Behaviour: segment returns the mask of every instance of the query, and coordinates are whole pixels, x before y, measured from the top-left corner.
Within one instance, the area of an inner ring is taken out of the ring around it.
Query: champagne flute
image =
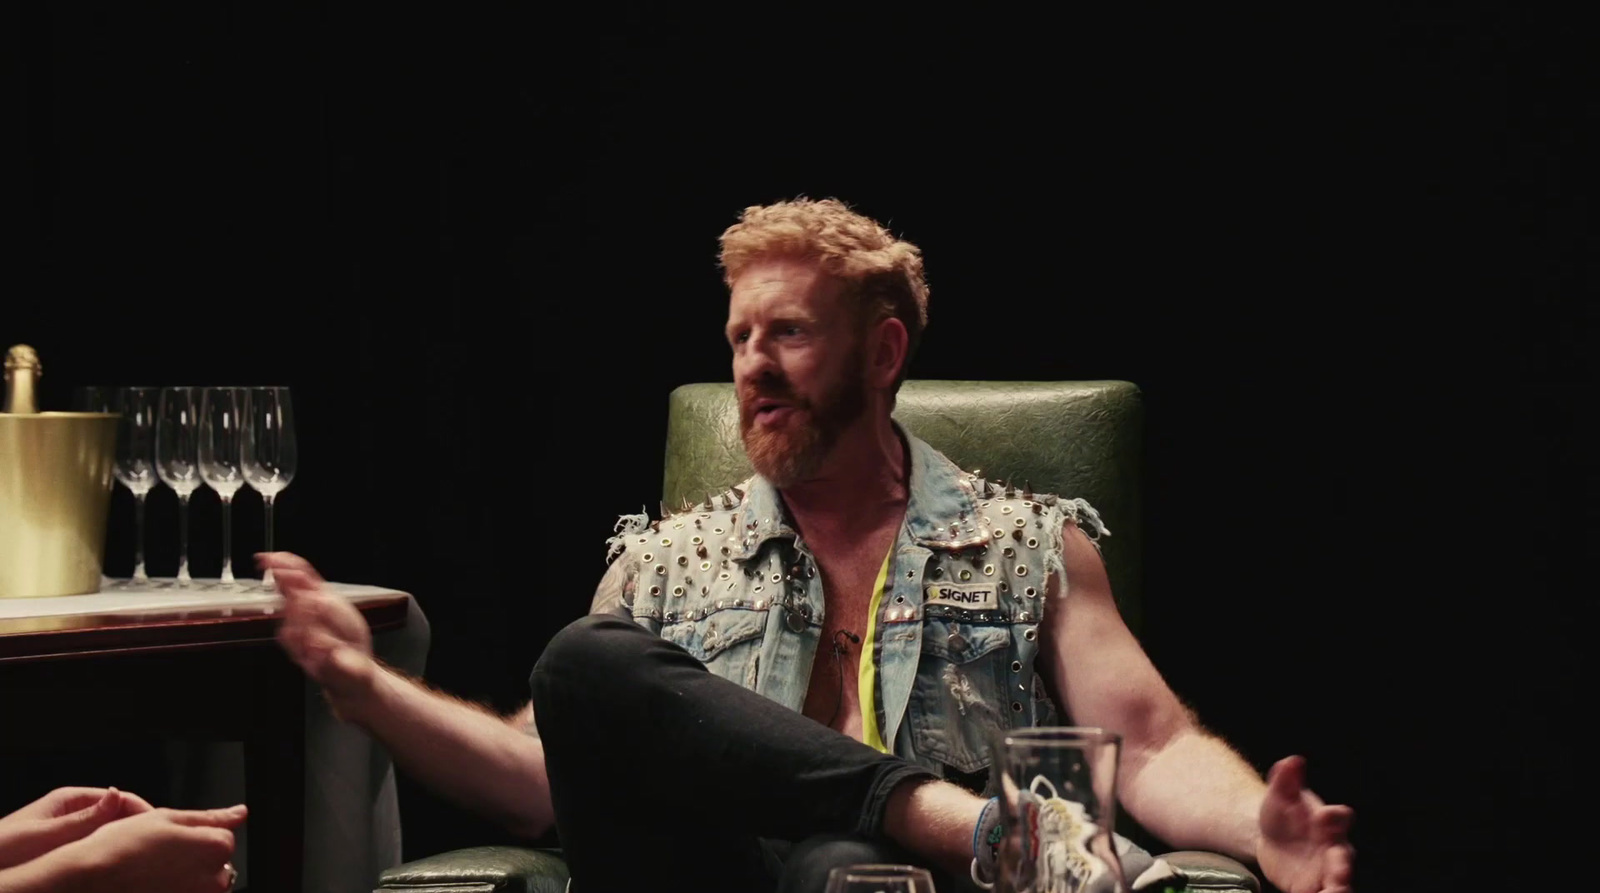
[[[131,492],[135,500],[135,560],[131,583],[146,584],[150,581],[145,566],[144,543],[145,498],[157,482],[155,455],[155,437],[159,390],[152,387],[124,387],[117,392],[118,430],[114,471],[116,479]]]
[[[930,871],[926,869],[908,865],[882,864],[859,864],[837,867],[830,871],[825,893],[936,893]]]
[[[273,509],[275,498],[292,480],[297,468],[297,449],[289,387],[251,387],[244,392],[243,435],[241,442],[241,465],[246,483],[262,496],[265,515],[265,552],[274,551]],[[270,568],[263,575],[262,584],[267,590],[273,587]]]
[[[232,566],[231,519],[231,504],[234,494],[245,484],[241,465],[243,401],[239,389],[231,387],[207,387],[201,393],[199,447],[199,464],[202,480],[218,494],[222,507],[222,567],[219,586],[230,589],[236,582]]]
[[[188,557],[189,499],[202,484],[199,468],[199,387],[166,387],[161,392],[156,448],[157,470],[161,480],[174,490],[180,501],[180,553],[177,580],[179,586],[188,586],[192,582]]]

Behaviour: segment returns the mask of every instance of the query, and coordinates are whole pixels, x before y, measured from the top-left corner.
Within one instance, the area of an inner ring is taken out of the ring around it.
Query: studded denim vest
[[[902,430],[910,449],[910,491],[905,520],[896,540],[871,657],[877,663],[877,726],[898,756],[982,788],[991,736],[1000,729],[1055,723],[1056,711],[1035,668],[1048,575],[1062,572],[1060,540],[1064,521],[1080,523],[1092,540],[1109,533],[1087,501],[1019,491],[964,472],[932,447]],[[610,551],[626,564],[624,600],[636,621],[701,660],[711,672],[799,711],[804,702],[824,618],[824,595],[813,557],[790,523],[777,489],[757,475],[709,501],[653,522],[644,515],[623,516]]]

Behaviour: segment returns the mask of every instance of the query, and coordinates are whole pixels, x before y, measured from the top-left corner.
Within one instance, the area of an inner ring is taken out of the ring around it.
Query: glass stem
[[[133,580],[141,583],[148,582],[148,577],[145,565],[144,546],[145,508],[146,492],[135,493],[136,507],[135,517],[136,525],[135,560]]]
[[[263,494],[265,526],[265,551],[270,554],[274,549],[273,524],[273,512],[274,494]],[[269,567],[264,573],[262,580],[263,586],[269,589],[273,588],[273,576]]]
[[[188,585],[192,580],[189,569],[188,549],[189,535],[189,504],[190,494],[183,493],[179,495],[180,503],[180,545],[180,561],[177,576],[177,580],[180,585]]]
[[[223,561],[220,582],[227,584],[235,583],[235,579],[232,568],[231,533],[231,494],[225,494],[221,496],[222,506],[222,545]]]

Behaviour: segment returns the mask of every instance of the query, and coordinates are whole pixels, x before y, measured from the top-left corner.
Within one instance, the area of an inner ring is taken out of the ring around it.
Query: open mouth
[[[754,406],[753,418],[760,424],[775,424],[781,422],[797,410],[793,405],[782,401],[767,399],[757,400]]]

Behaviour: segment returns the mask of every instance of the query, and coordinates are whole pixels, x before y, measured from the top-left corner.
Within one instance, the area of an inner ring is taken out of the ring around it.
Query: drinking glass
[[[207,387],[201,393],[199,444],[199,464],[202,481],[217,493],[221,501],[222,517],[222,565],[219,586],[231,588],[236,582],[232,567],[231,504],[234,494],[245,484],[241,467],[243,403],[239,388],[230,387]]]
[[[145,498],[157,482],[155,447],[159,389],[152,387],[125,387],[117,391],[116,404],[119,415],[115,462],[113,468],[116,479],[131,492],[135,500],[135,557],[132,584],[146,584],[150,581],[145,568],[144,542]]]
[[[996,889],[1008,893],[1126,893],[1127,887],[1114,843],[1115,787],[1121,740],[1119,734],[1092,727],[1053,727],[1009,730],[998,735],[994,750],[1001,783],[1000,803],[1004,833],[999,847]]]
[[[930,871],[915,866],[887,864],[859,864],[833,868],[830,872],[825,893],[936,893]]]
[[[176,580],[181,587],[192,583],[188,555],[189,527],[189,499],[202,482],[199,467],[199,389],[194,387],[166,387],[161,391],[156,447],[157,470],[161,480],[176,493],[180,501],[179,522],[179,566]]]
[[[243,434],[241,441],[241,465],[246,483],[262,496],[265,515],[265,551],[274,551],[273,507],[275,498],[292,480],[297,468],[297,452],[293,412],[289,387],[253,387],[244,391]],[[272,589],[272,573],[268,568],[262,579],[263,588]]]

